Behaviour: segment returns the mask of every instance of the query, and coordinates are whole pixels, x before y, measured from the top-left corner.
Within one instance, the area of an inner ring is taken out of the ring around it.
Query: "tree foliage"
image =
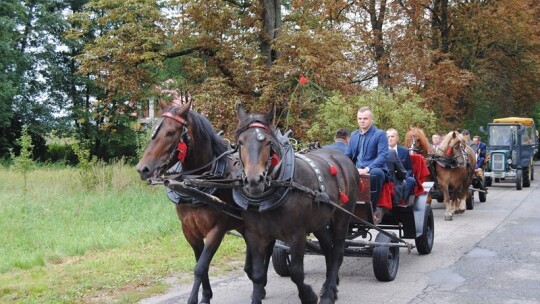
[[[351,131],[358,128],[356,117],[357,110],[362,107],[369,106],[373,112],[374,118],[374,124],[379,128],[383,130],[390,128],[395,128],[403,140],[408,129],[412,127],[420,127],[428,134],[438,131],[436,117],[433,111],[421,108],[424,102],[420,96],[409,89],[401,89],[397,90],[393,93],[380,89],[374,89],[354,97],[348,99],[338,94],[331,97],[322,105],[315,118],[315,122],[312,127],[308,132],[308,136],[311,141],[316,141],[331,142],[336,130],[343,127],[347,128]]]
[[[242,101],[249,111],[266,111],[272,103],[277,105],[278,125],[283,128],[291,128],[298,139],[330,140],[336,127],[348,126],[346,117],[353,119],[357,106],[362,103],[385,110],[377,114],[381,128],[391,125],[402,132],[411,124],[422,124],[416,120],[417,112],[430,117],[424,128],[439,132],[466,127],[473,130],[498,116],[518,115],[531,116],[539,103],[540,89],[539,27],[540,2],[531,0],[360,0],[354,1],[316,0],[206,0],[74,0],[66,1],[44,0],[4,0],[0,9],[0,155],[5,155],[17,138],[23,124],[28,124],[34,140],[53,129],[74,133],[75,137],[89,144],[90,152],[102,159],[110,159],[126,153],[134,156],[137,146],[136,122],[149,100],[169,99],[166,90],[188,90],[195,99],[194,109],[207,115],[216,128],[230,134],[235,125],[235,104]],[[437,120],[437,126],[432,125],[432,114]]]

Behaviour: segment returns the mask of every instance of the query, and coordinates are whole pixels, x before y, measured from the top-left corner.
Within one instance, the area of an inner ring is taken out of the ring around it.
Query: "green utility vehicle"
[[[536,126],[532,118],[509,117],[494,119],[493,123],[488,123],[488,137],[486,157],[487,161],[486,169],[484,175],[484,186],[491,186],[493,182],[515,182],[516,189],[520,190],[524,187],[529,187],[531,182],[534,178],[534,167],[533,158],[537,148]]]

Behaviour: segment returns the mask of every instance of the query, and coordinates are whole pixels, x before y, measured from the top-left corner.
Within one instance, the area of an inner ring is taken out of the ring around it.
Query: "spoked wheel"
[[[470,189],[468,190],[468,194],[466,198],[466,209],[469,210],[473,210],[474,208],[474,191]]]
[[[399,247],[378,246],[374,248],[373,253],[373,268],[375,276],[378,280],[386,282],[394,280],[397,274],[399,263]],[[375,242],[386,243],[397,243],[391,240],[388,236],[380,232],[375,239]]]
[[[521,169],[518,169],[516,172],[516,190],[522,190],[522,179],[523,173]]]
[[[289,253],[285,249],[275,246],[274,245],[272,256],[272,262],[275,272],[282,277],[286,277],[290,276],[289,267],[291,262]],[[275,245],[285,245],[284,241],[277,240]]]
[[[434,242],[434,219],[433,212],[430,206],[426,206],[423,232],[421,236],[415,238],[415,244],[420,255],[421,254],[429,254],[432,250]]]

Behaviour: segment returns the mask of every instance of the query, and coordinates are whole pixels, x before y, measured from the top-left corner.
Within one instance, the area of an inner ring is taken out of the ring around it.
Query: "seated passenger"
[[[473,144],[475,148],[474,151],[476,155],[476,165],[475,169],[477,169],[481,168],[484,164],[486,156],[486,151],[487,145],[481,141],[481,137],[477,135],[473,137]]]
[[[379,195],[387,175],[388,142],[384,132],[373,125],[373,115],[369,107],[361,107],[357,113],[357,120],[359,128],[351,134],[349,144],[344,152],[355,164],[360,175],[369,175],[373,194],[371,197],[372,206],[376,207],[379,200]],[[385,211],[381,208],[377,208],[375,215],[379,220]]]
[[[333,144],[326,145],[322,147],[325,148],[329,148],[341,151],[343,154],[349,142],[349,134],[350,134],[348,129],[341,128],[337,130],[334,140]]]
[[[400,161],[396,151],[392,149],[389,149],[388,154],[388,159],[387,166],[388,168],[390,181],[392,181],[394,185],[394,196],[392,200],[392,205],[398,205],[401,200],[405,200],[405,196],[406,186],[405,180],[407,172]]]
[[[406,171],[406,175],[404,178],[406,184],[402,195],[404,203],[411,205],[414,201],[414,188],[416,184],[416,180],[413,176],[412,164],[409,153],[409,150],[406,148],[397,144],[399,139],[398,131],[393,128],[389,128],[386,132],[388,140],[389,150],[395,151],[399,160]]]

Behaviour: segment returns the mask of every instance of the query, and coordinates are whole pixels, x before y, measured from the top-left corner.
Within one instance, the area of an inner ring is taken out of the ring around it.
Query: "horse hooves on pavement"
[[[453,219],[453,217],[451,216],[445,216],[445,220],[448,221],[452,221]]]

